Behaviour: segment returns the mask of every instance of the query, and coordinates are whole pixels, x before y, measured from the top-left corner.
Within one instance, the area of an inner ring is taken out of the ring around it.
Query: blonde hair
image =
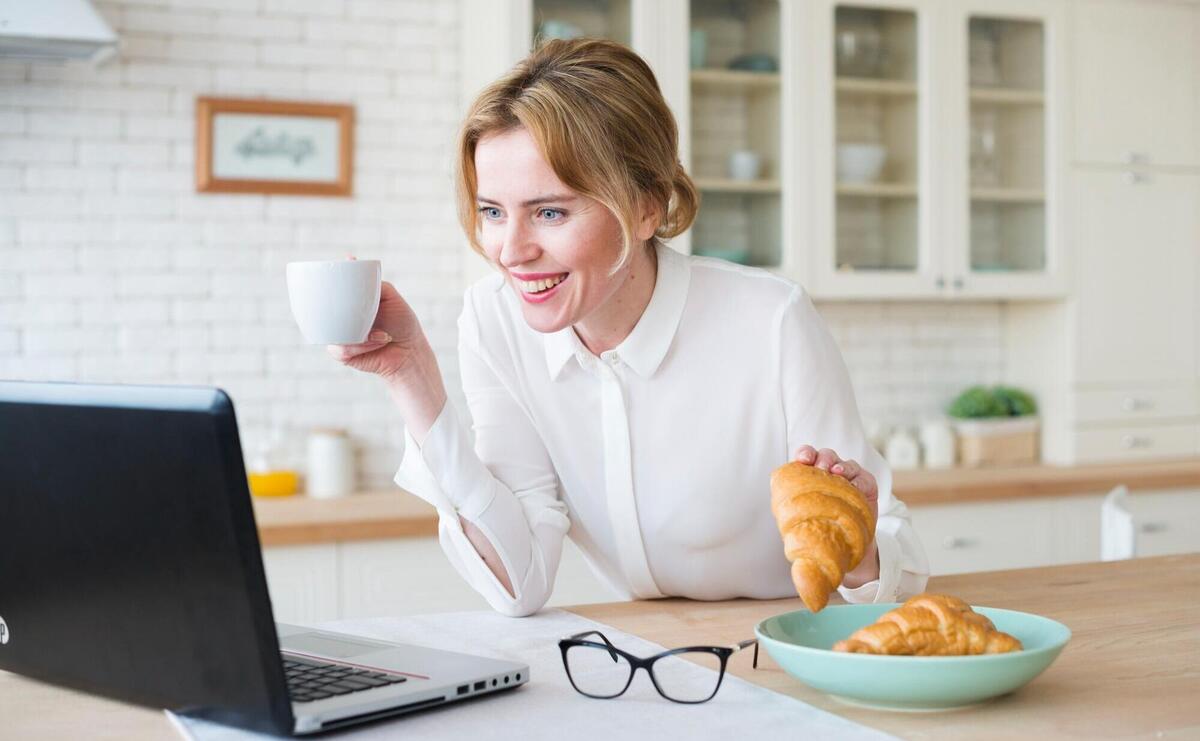
[[[476,146],[484,136],[525,128],[558,178],[571,189],[604,205],[617,219],[623,232],[623,245],[614,273],[631,257],[636,229],[647,205],[655,207],[662,218],[648,246],[681,233],[691,225],[699,206],[699,193],[678,159],[678,127],[649,66],[632,50],[616,42],[597,39],[551,40],[539,46],[505,75],[485,88],[470,106],[458,136],[456,182],[459,219],[473,249],[487,258],[479,242],[480,217],[477,208],[477,176],[474,159]]]

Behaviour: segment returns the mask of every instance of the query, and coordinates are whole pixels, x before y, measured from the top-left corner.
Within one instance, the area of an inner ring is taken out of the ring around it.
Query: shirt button
[[[615,366],[619,364],[620,360],[616,354],[612,354],[614,355],[609,356],[608,361],[611,365]]]

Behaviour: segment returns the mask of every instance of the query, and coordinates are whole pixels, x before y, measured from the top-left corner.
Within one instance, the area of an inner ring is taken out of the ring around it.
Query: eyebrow
[[[554,202],[570,202],[576,200],[578,196],[566,194],[551,194],[524,201],[520,204],[524,207],[534,206]],[[491,199],[481,196],[477,196],[477,202],[498,206],[502,205],[500,203]]]

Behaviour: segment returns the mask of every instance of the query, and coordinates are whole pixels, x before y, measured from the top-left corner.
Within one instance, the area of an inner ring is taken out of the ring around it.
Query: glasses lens
[[[566,659],[570,678],[578,691],[594,697],[613,697],[621,693],[629,683],[632,667],[624,657],[617,653],[596,647],[576,645],[567,648]]]
[[[719,655],[709,652],[689,651],[662,658],[653,663],[652,670],[656,682],[662,693],[673,700],[684,702],[700,702],[708,699],[715,694],[721,677],[721,663]]]

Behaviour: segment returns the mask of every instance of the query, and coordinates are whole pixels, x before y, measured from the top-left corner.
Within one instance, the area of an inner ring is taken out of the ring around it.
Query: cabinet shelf
[[[985,88],[975,87],[970,89],[970,101],[974,103],[982,103],[1000,105],[1028,105],[1035,106],[1044,104],[1045,96],[1044,91],[1012,88]]]
[[[836,187],[837,195],[844,196],[890,198],[904,198],[917,196],[918,190],[916,184],[902,183],[839,183]]]
[[[1036,203],[1045,201],[1045,192],[1039,189],[1017,188],[972,188],[970,192],[971,200],[985,202],[1024,203]]]
[[[707,191],[729,193],[779,193],[781,189],[780,181],[776,179],[753,180],[752,181],[710,177],[698,177],[693,180],[697,188],[702,191]]]
[[[902,97],[909,96],[917,96],[917,85],[913,82],[899,80],[847,77],[843,76],[836,79],[835,88],[837,92],[867,95],[896,96]]]
[[[778,89],[780,80],[780,74],[776,72],[759,72],[713,68],[692,70],[690,74],[690,78],[693,85],[700,86],[741,89],[748,88],[755,88]]]

